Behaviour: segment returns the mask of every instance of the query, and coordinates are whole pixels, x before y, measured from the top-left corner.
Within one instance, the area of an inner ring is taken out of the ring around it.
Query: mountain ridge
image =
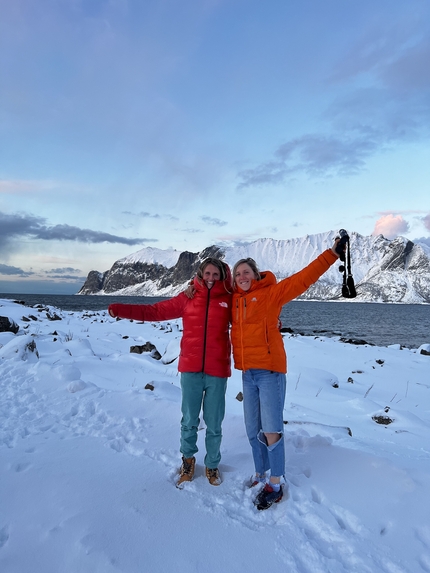
[[[108,272],[91,271],[78,294],[92,295],[129,296],[173,296],[184,290],[189,280],[195,273],[201,261],[210,256],[219,257],[232,267],[236,261],[242,258],[253,257],[262,271],[271,269],[279,281],[302,269],[327,248],[331,247],[337,233],[333,231],[285,240],[262,238],[246,244],[233,246],[212,245],[196,253],[171,249],[164,250],[147,247],[116,261]],[[357,291],[357,301],[368,302],[430,303],[430,250],[401,236],[389,241],[383,235],[364,236],[352,231],[350,236],[352,271]],[[339,265],[335,264],[299,299],[308,300],[342,300],[341,293],[342,276],[339,272]]]

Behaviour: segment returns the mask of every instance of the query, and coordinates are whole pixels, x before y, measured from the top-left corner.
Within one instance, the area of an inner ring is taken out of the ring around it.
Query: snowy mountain
[[[301,269],[327,248],[332,246],[336,231],[323,233],[287,240],[262,239],[238,246],[211,246],[198,253],[146,248],[115,262],[111,269],[103,273],[91,271],[78,294],[154,296],[172,296],[183,290],[190,277],[194,275],[200,262],[208,256],[219,256],[232,267],[237,260],[248,257],[254,258],[261,270],[272,270],[280,281]],[[425,245],[413,243],[402,236],[390,241],[382,236],[363,236],[354,232],[350,236],[352,270],[357,292],[357,301],[378,302],[430,303],[430,251]],[[335,264],[326,274],[300,298],[320,300],[342,300],[341,293],[342,276],[339,272],[339,265]]]

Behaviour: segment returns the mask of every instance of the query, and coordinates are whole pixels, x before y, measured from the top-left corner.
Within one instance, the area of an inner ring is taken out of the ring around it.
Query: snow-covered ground
[[[356,346],[321,337],[285,336],[289,367],[285,416],[287,497],[268,511],[258,512],[251,501],[255,493],[244,486],[254,469],[243,423],[242,404],[235,398],[241,389],[240,373],[235,371],[228,384],[221,468],[224,481],[220,487],[210,486],[203,474],[204,428],[200,431],[197,477],[181,491],[173,486],[179,465],[180,385],[176,358],[181,322],[143,324],[111,319],[106,312],[65,313],[51,307],[51,321],[44,309],[28,308],[8,300],[0,300],[0,316],[12,317],[20,327],[18,334],[0,332],[0,572],[5,573],[192,573],[245,572],[300,573],[415,573],[430,571],[430,356],[398,347]],[[132,354],[129,347],[150,341],[164,357],[157,361],[150,353]],[[374,416],[389,417],[393,422],[387,425],[372,420]]]

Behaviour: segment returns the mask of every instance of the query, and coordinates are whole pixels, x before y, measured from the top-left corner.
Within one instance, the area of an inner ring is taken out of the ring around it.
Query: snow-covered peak
[[[118,262],[122,264],[132,264],[136,263],[157,264],[161,265],[167,268],[172,268],[177,262],[181,253],[181,252],[174,249],[167,249],[165,250],[152,247],[146,247],[138,251],[119,260]]]

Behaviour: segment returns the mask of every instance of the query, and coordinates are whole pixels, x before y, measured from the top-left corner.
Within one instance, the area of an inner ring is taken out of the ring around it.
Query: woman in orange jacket
[[[279,328],[279,316],[283,306],[306,291],[338,258],[336,251],[337,239],[332,249],[328,249],[302,270],[278,283],[273,273],[269,271],[260,272],[254,260],[250,258],[238,260],[233,270],[234,291],[233,295],[231,336],[235,369],[242,370],[245,426],[254,458],[255,474],[251,481],[250,487],[265,483],[254,502],[258,509],[266,509],[282,499],[285,465],[285,458],[283,432],[283,412],[286,389],[286,374],[287,368],[285,348]]]

